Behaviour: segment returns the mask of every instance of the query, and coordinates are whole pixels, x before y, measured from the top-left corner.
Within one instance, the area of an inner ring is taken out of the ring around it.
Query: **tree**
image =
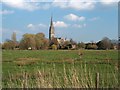
[[[111,45],[110,49],[118,49],[118,42],[119,44],[118,40],[114,39],[112,40],[111,41]]]
[[[95,50],[99,47],[95,44],[97,43],[92,43],[94,42],[91,43],[87,43],[85,48],[88,49],[93,49]]]
[[[26,44],[24,39],[23,38],[20,42],[19,47],[21,49],[28,49],[27,45],[24,44]]]
[[[23,49],[28,49],[30,47],[33,49],[35,49],[36,43],[34,37],[35,39],[35,35],[33,34],[24,34],[22,40],[20,42],[20,48]]]
[[[100,42],[97,42],[98,49],[101,50],[99,49],[104,49],[104,45],[102,41],[98,41]]]
[[[70,42],[72,45],[75,44],[77,43],[72,39],[70,39]]]
[[[102,40],[104,47],[104,49],[110,49],[111,43],[109,38],[106,37],[105,36]]]
[[[44,36],[42,33],[37,33],[35,36],[36,48],[36,49],[40,49],[41,48],[43,44],[43,40]]]
[[[78,48],[85,48],[85,44],[82,42],[77,44]]]
[[[114,45],[115,44],[111,43],[110,49],[114,49]]]
[[[46,37],[43,42],[44,42],[43,47],[43,49],[48,49],[49,45],[49,41]]]
[[[48,45],[48,39],[46,39],[44,33],[37,33],[35,36],[36,48],[39,49],[45,49]]]
[[[12,48],[15,49],[18,45],[18,43],[16,39],[16,33],[14,31],[13,34],[11,36],[11,40],[12,42],[14,47]]]
[[[2,43],[0,43],[0,49],[2,49]]]
[[[104,50],[112,48],[111,47],[111,42],[109,38],[106,37],[105,36],[102,40],[97,43],[98,49],[103,49]]]
[[[44,33],[39,33],[35,34],[24,34],[22,40],[20,42],[20,48],[23,49],[28,49],[28,48],[40,50],[38,49],[47,49],[47,48],[49,44],[49,42],[47,38],[46,40]]]
[[[63,44],[63,48],[66,49],[71,49],[72,47],[72,45],[70,41],[65,41]]]
[[[14,49],[15,46],[13,45],[15,45],[13,41],[11,40],[7,40],[3,43],[2,48],[5,49]]]
[[[57,50],[57,45],[54,44],[51,46],[53,50]]]

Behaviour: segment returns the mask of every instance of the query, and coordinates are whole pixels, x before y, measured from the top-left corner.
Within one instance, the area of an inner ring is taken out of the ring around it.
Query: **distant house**
[[[32,47],[28,47],[28,50],[32,50]]]
[[[116,50],[118,49],[118,45],[114,45],[113,47],[115,51]]]

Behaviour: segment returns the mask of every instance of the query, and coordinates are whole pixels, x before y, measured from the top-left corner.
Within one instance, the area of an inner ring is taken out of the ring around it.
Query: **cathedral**
[[[49,46],[56,45],[58,49],[59,42],[58,44],[58,38],[55,37],[55,29],[53,23],[52,16],[51,18],[49,30]]]
[[[59,38],[55,37],[55,29],[53,23],[52,16],[51,18],[49,30],[49,46],[56,45],[57,47],[57,49],[61,49],[68,48],[66,49],[75,47],[75,44],[73,43],[70,42],[72,41],[65,39],[67,38],[60,38],[62,37]]]
[[[51,19],[49,31],[49,40],[53,40],[51,39],[55,38],[55,32],[53,23],[52,18],[51,16]]]

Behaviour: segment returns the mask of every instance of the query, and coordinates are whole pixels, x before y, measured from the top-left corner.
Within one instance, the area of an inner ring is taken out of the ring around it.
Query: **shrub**
[[[57,50],[57,45],[53,44],[52,47],[53,50]]]

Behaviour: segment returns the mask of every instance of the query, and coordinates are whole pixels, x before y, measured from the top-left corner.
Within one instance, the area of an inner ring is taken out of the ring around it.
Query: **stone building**
[[[53,23],[52,18],[51,16],[51,19],[49,31],[49,40],[53,40],[51,39],[55,38],[55,32]]]
[[[55,37],[55,29],[53,23],[52,16],[51,18],[49,30],[49,46],[56,45],[57,49],[61,49],[62,47],[62,49],[66,48],[66,47],[70,49],[70,47],[74,49],[75,47],[76,49],[76,45],[71,43],[70,40],[66,39],[67,38],[59,37],[60,38]]]

